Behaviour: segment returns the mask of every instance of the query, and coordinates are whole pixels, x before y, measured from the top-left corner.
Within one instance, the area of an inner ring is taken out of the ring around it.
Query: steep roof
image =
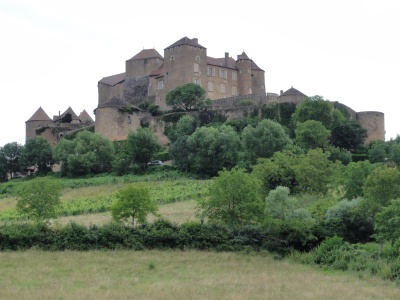
[[[296,89],[292,87],[286,91],[285,92],[281,94],[281,96],[292,95],[299,95],[306,96],[306,95]]]
[[[119,73],[121,74],[111,75],[113,76],[104,77],[98,82],[104,84],[111,86],[114,86],[119,83],[123,82],[125,79],[125,73]]]
[[[159,58],[159,59],[163,60],[163,57],[154,49],[144,49],[128,60],[126,61],[138,60],[155,58]]]
[[[165,48],[165,50],[179,46],[184,45],[188,45],[204,49],[206,49],[206,48],[199,44],[197,38],[190,39],[186,36],[171,45],[169,47]]]
[[[154,76],[156,77],[163,76],[164,74],[164,63],[162,63],[162,65],[156,70],[151,73],[150,72],[150,76]]]
[[[250,59],[244,51],[243,50],[242,54],[241,54],[237,56],[237,60],[250,60]]]
[[[251,69],[254,70],[260,71],[264,71],[264,70],[257,66],[253,60],[251,62]]]
[[[27,122],[32,121],[52,121],[51,119],[45,112],[42,108],[43,107],[39,107],[35,113],[31,116]]]
[[[232,69],[237,69],[235,60],[231,57],[228,58],[228,66],[225,66],[225,58],[217,58],[207,57],[207,64],[211,65],[224,67]]]
[[[76,114],[72,109],[71,107],[67,107],[69,108],[63,113],[59,116],[56,116],[56,119],[53,121],[56,121],[60,120],[64,117],[66,116],[64,115],[70,114],[71,116],[71,120],[79,120],[79,118]]]
[[[134,106],[130,103],[121,99],[116,97],[112,97],[102,105],[98,107],[132,107]]]
[[[79,118],[82,123],[90,122],[94,122],[94,121],[91,117],[87,112],[88,111],[84,110],[80,113]]]

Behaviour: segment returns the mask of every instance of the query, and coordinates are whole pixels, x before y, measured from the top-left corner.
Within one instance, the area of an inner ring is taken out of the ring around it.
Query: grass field
[[[23,252],[12,252],[0,253],[0,299],[186,299],[332,299],[399,299],[400,290],[391,283],[371,278],[360,279],[355,275],[340,272],[328,273],[305,266],[291,263],[285,260],[275,260],[270,256],[260,254],[256,255],[236,253],[157,251],[134,252],[129,251],[47,252],[31,250]]]

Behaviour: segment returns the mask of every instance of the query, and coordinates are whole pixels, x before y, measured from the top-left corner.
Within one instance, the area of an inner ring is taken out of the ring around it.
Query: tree
[[[20,171],[21,169],[20,161],[21,157],[24,147],[16,142],[11,142],[13,143],[6,143],[2,149],[3,154],[6,159],[6,173],[7,171],[9,177],[12,178],[16,172]]]
[[[321,122],[313,120],[308,120],[303,123],[297,123],[295,131],[296,139],[296,143],[301,147],[305,149],[326,148],[328,144],[328,139],[330,135],[330,130],[327,130]]]
[[[217,177],[210,188],[210,195],[209,199],[203,200],[200,204],[200,208],[204,211],[204,215],[212,221],[219,221],[228,225],[242,225],[256,223],[260,221],[263,215],[264,204],[262,200],[261,187],[261,182],[251,175],[246,173],[244,169],[234,168],[231,171],[225,170],[219,172]]]
[[[151,198],[149,188],[143,185],[139,184],[130,184],[124,188],[119,191],[116,196],[116,200],[111,207],[111,211],[113,219],[118,221],[123,220],[127,221],[128,217],[132,219],[132,225],[136,223],[144,223],[146,220],[146,218],[149,213],[156,214],[157,210],[157,206]]]
[[[392,200],[390,205],[383,208],[381,212],[377,213],[375,217],[375,226],[376,234],[373,236],[381,243],[388,241],[393,245],[399,239],[400,235],[400,199]]]
[[[333,103],[327,100],[325,100],[320,96],[313,96],[307,98],[297,106],[295,111],[292,115],[292,120],[293,124],[302,123],[308,120],[313,120],[321,122],[324,126],[326,128],[330,130],[339,125],[345,122],[345,117],[340,110],[334,108]]]
[[[79,176],[89,174],[97,174],[111,171],[112,167],[112,162],[114,158],[114,148],[112,142],[100,134],[87,131],[80,131],[73,140],[62,139],[57,145],[54,150],[54,157],[56,161],[61,163],[61,171],[62,175]]]
[[[176,88],[168,92],[166,96],[166,101],[167,105],[171,106],[175,109],[187,111],[196,110],[207,105],[206,97],[205,99],[206,92],[200,85],[193,83],[189,83],[184,85],[176,87]]]
[[[374,141],[371,146],[370,150],[369,151],[369,160],[373,163],[381,162],[385,162],[387,155],[388,146],[382,141]]]
[[[0,147],[0,182],[6,182],[8,179],[7,163],[7,159],[4,152],[2,147]]]
[[[147,164],[151,161],[152,157],[160,148],[160,147],[157,141],[154,137],[150,129],[148,128],[143,128],[139,127],[136,133],[131,132],[128,136],[126,143],[128,154],[132,158],[134,163],[136,163],[141,166],[142,171],[147,168]]]
[[[346,166],[347,165],[352,161],[352,155],[350,151],[340,148],[333,146],[328,146],[327,148],[327,152],[328,150],[330,154],[329,159],[334,162],[336,161],[340,161],[342,164]]]
[[[357,120],[351,120],[334,128],[333,128],[331,133],[331,137],[330,137],[332,145],[349,151],[354,152],[362,145],[363,145],[367,136],[367,130],[363,128]]]
[[[186,161],[189,170],[205,176],[215,176],[218,172],[224,168],[230,169],[236,165],[238,161],[241,148],[240,138],[236,131],[230,126],[223,125],[216,127],[203,127],[197,128],[195,132],[186,139],[186,146],[181,144],[183,153],[187,152],[187,160],[183,157],[183,161]],[[177,140],[183,143],[183,139],[179,139]],[[172,152],[176,155],[176,152]]]
[[[17,197],[17,204],[16,206],[19,213],[26,214],[34,219],[37,223],[44,222],[56,216],[57,210],[61,203],[60,199],[62,186],[58,180],[54,180],[47,178],[37,178],[23,183],[16,193]]]
[[[395,143],[391,145],[390,144],[389,153],[389,157],[390,161],[394,163],[397,167],[400,167],[400,144]]]
[[[268,119],[264,119],[255,127],[249,125],[243,129],[242,135],[243,144],[245,152],[245,156],[250,163],[250,164],[254,164],[258,158],[267,158],[271,157],[274,153],[283,149],[291,145],[291,140],[288,135],[280,124],[274,121]]]
[[[265,200],[265,205],[266,203],[265,209],[266,215],[274,219],[286,220],[293,214],[297,201],[295,198],[289,196],[290,192],[288,187],[279,186],[275,189],[270,191],[268,195]]]
[[[396,168],[389,168],[384,166],[382,167],[376,168],[370,173],[365,182],[363,187],[363,191],[364,195],[367,200],[367,204],[369,209],[374,215],[378,212],[382,210],[382,208],[386,207],[391,204],[391,200],[395,199],[400,198],[400,171]]]
[[[50,171],[55,162],[53,158],[53,150],[48,140],[43,137],[36,137],[28,140],[25,145],[24,149],[22,153],[22,164],[25,166],[37,166],[37,173],[45,173]]]
[[[184,136],[188,136],[190,135],[196,130],[197,126],[197,122],[194,117],[187,115],[185,115],[181,117],[180,118],[172,130],[169,131],[168,136],[171,142],[175,142],[179,137]]]

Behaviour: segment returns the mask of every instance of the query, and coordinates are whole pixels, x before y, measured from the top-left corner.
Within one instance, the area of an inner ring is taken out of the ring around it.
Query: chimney
[[[192,41],[196,43],[198,43],[198,38],[193,38]]]
[[[227,52],[225,52],[225,67],[228,67],[229,55],[229,53]]]
[[[283,90],[280,90],[280,95],[282,95],[283,94]]]

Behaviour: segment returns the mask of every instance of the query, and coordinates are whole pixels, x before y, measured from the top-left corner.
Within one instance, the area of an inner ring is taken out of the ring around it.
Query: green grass
[[[332,299],[399,299],[400,290],[392,283],[372,278],[360,280],[357,276],[336,272],[328,274],[310,267],[292,263],[286,260],[274,260],[271,256],[261,254],[223,253],[188,251],[152,251],[138,252],[128,251],[44,252],[32,250],[23,252],[12,252],[0,253],[0,299],[180,299]]]

